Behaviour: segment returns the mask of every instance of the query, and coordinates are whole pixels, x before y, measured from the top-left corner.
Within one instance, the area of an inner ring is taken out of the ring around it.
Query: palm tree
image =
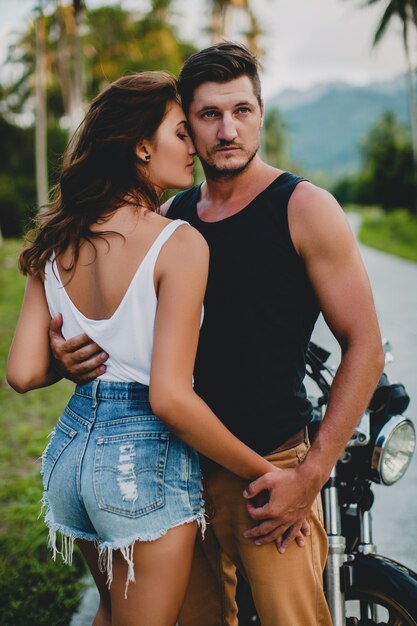
[[[46,35],[45,20],[43,12],[42,2],[40,1],[37,8],[37,14],[35,20],[36,56],[36,78],[35,89],[36,111],[35,140],[36,170],[37,196],[38,207],[46,204],[48,200],[48,183],[47,160],[47,116],[46,93]]]
[[[83,117],[82,57],[79,33],[79,22],[82,11],[85,7],[85,3],[81,0],[73,0],[70,6],[63,6],[60,0],[55,0],[56,8],[55,14],[59,32],[57,40],[57,63],[61,90],[65,113],[68,119],[68,129],[70,137],[75,132]]]
[[[258,59],[262,59],[264,55],[265,51],[259,46],[259,39],[264,33],[264,32],[257,18],[252,9],[248,9],[249,25],[249,29],[244,33],[247,47],[255,54]]]
[[[211,0],[211,24],[209,28],[212,35],[212,40],[214,44],[222,38],[229,39],[233,36],[235,21],[238,13],[243,11],[249,18],[254,14],[251,12],[249,0]]]
[[[171,13],[171,8],[172,0],[151,0],[151,12],[154,18],[162,22],[169,22],[170,17]]]
[[[82,87],[81,56],[78,33],[78,17],[84,7],[83,0],[73,0],[72,6],[64,9],[61,4],[60,0],[56,0],[56,19],[59,30],[57,45],[57,61],[60,77],[60,84],[64,105],[65,112],[69,119],[69,134],[74,133],[82,118],[83,113],[82,102]],[[36,54],[35,90],[36,112],[35,141],[37,192],[38,207],[43,207],[48,201],[47,131],[47,77],[49,60],[47,56],[47,37],[46,19],[44,13],[44,0],[39,0],[34,23],[35,30]]]
[[[394,18],[399,18],[402,24],[402,35],[407,69],[406,73],[410,120],[413,151],[413,156],[415,168],[417,171],[417,110],[415,80],[415,75],[410,52],[410,29],[417,27],[417,0],[388,0],[384,0],[387,5],[378,26],[374,36],[373,46],[376,46],[381,40],[387,31],[389,25]],[[367,0],[366,5],[372,5],[381,0]]]

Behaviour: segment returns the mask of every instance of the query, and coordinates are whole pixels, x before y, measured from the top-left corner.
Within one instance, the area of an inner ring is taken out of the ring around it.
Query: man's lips
[[[222,152],[231,151],[240,150],[240,147],[238,146],[223,146],[218,148],[214,151],[218,152]]]

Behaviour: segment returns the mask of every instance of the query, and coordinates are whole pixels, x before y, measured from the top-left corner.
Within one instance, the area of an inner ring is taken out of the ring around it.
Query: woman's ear
[[[139,159],[144,163],[149,163],[151,156],[150,144],[146,141],[142,141],[144,142],[139,143],[136,148],[136,154]]]

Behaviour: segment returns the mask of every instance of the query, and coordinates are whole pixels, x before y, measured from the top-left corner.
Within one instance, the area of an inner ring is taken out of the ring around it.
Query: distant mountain
[[[269,99],[266,104],[267,109],[275,106],[280,109],[286,125],[291,159],[302,167],[308,173],[322,172],[328,176],[335,177],[357,171],[360,166],[359,141],[380,114],[388,110],[393,112],[400,121],[407,123],[408,119],[406,89],[404,76],[400,76],[390,81],[370,84],[365,86],[355,86],[340,82],[318,85],[304,91],[286,90]]]

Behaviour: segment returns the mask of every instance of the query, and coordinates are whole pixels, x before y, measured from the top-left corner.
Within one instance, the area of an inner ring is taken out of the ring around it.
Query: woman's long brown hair
[[[53,190],[51,203],[35,217],[32,230],[26,235],[30,245],[20,254],[19,267],[23,273],[43,278],[45,265],[52,255],[58,256],[70,247],[72,251],[71,261],[66,270],[73,270],[78,259],[80,244],[86,240],[91,242],[106,233],[92,231],[91,226],[99,219],[109,217],[117,208],[127,203],[157,211],[159,206],[159,197],[146,175],[146,169],[137,157],[136,148],[143,139],[152,139],[166,113],[168,103],[178,100],[175,77],[166,72],[153,72],[149,71],[123,77],[112,83],[93,100],[84,120],[64,155],[59,182]]]

